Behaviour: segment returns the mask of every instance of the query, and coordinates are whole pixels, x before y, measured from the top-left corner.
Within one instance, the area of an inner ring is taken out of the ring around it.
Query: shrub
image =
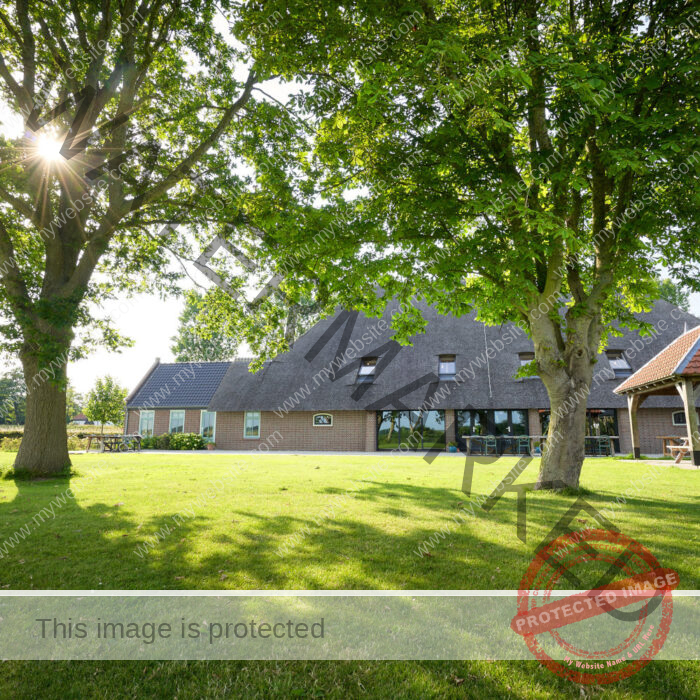
[[[73,436],[69,435],[67,441],[68,449],[76,451],[83,450],[83,451],[87,449],[87,439],[83,437],[79,436]]]
[[[191,450],[204,449],[206,444],[202,436],[196,433],[179,433],[171,434],[168,433],[157,436],[143,437],[141,444],[142,449],[175,450]]]
[[[5,452],[18,452],[21,441],[21,437],[15,437],[9,438],[4,436],[0,442],[0,451]]]
[[[141,441],[141,449],[154,449],[155,436],[144,436]]]
[[[170,449],[179,450],[191,450],[204,449],[206,445],[204,438],[200,434],[194,433],[177,433],[170,435]]]

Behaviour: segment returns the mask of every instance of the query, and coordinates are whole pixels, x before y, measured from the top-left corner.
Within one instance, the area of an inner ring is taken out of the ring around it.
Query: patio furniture
[[[101,453],[106,452],[114,452],[137,451],[141,451],[141,442],[142,436],[139,434],[113,435],[91,434],[86,436],[88,441],[86,452],[90,451],[93,441],[95,441],[99,444]]]
[[[611,441],[608,436],[591,436],[593,442],[591,454],[595,456],[610,456],[612,452]]]
[[[674,464],[679,464],[682,460],[684,456],[688,455],[690,452],[689,438],[683,438],[681,444],[677,445],[672,445],[668,448],[670,449],[672,456],[674,452],[678,452],[674,460]]]
[[[498,446],[496,438],[493,436],[486,436],[484,439],[484,454],[498,454]]]
[[[518,455],[529,455],[531,452],[530,448],[530,444],[531,440],[529,436],[519,436],[517,439],[517,444],[516,449]]]
[[[662,441],[662,452],[663,456],[673,456],[670,448],[673,445],[679,446],[682,441],[688,439],[681,436],[655,436]]]

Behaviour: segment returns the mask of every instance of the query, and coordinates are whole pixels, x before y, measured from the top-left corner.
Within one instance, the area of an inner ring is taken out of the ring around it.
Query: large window
[[[141,410],[139,420],[139,434],[145,437],[149,437],[153,435],[154,427],[154,410]]]
[[[444,411],[378,411],[377,416],[377,447],[381,450],[398,448],[416,450],[444,450],[446,445],[446,431]]]
[[[169,431],[171,433],[184,433],[185,412],[184,410],[170,410]]]
[[[359,383],[370,383],[374,381],[375,372],[377,363],[377,357],[364,357],[361,361],[356,380]]]
[[[215,441],[216,417],[216,412],[213,412],[204,410],[201,411],[200,426],[200,433],[205,440],[210,441]]]
[[[244,419],[244,438],[249,439],[255,439],[260,437],[261,421],[261,415],[259,411],[252,411],[248,412],[245,412]]]
[[[586,413],[586,436],[590,437],[611,436],[615,436],[619,435],[618,428],[617,413],[616,409],[589,409]],[[540,411],[540,415],[542,435],[547,435],[550,421],[550,411]],[[619,438],[613,441],[616,452],[620,452]],[[589,449],[594,446],[594,441],[586,441],[586,448]]]
[[[456,372],[456,355],[439,355],[438,371],[439,379],[442,381],[447,381],[454,380]]]
[[[610,366],[614,373],[615,378],[621,378],[630,376],[632,373],[632,369],[622,350],[608,350],[606,353]]]
[[[527,411],[523,410],[504,409],[502,410],[470,410],[456,411],[457,431],[458,435],[477,436],[481,435],[506,436],[514,436],[529,435]]]

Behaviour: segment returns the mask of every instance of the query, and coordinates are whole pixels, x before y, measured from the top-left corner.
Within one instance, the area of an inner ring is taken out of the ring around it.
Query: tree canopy
[[[213,328],[230,323],[265,354],[287,348],[298,324],[286,311],[308,304],[309,318],[340,303],[378,314],[388,297],[426,300],[445,313],[461,314],[474,307],[485,322],[523,321],[534,341],[536,370],[549,392],[553,418],[539,485],[577,485],[582,461],[586,394],[591,384],[596,354],[616,320],[634,324],[633,313],[649,306],[657,292],[654,269],[660,263],[688,288],[698,289],[698,184],[700,145],[697,79],[700,14],[682,1],[592,4],[586,0],[382,3],[366,0],[333,5],[316,0],[249,2],[95,3],[75,0],[68,9],[27,0],[5,7],[0,15],[0,91],[21,119],[21,134],[0,140],[0,306],[4,349],[21,357],[27,386],[27,428],[15,467],[54,472],[65,465],[65,372],[67,361],[101,341],[115,348],[123,339],[96,311],[101,299],[133,290],[174,291],[183,273],[170,257],[192,260],[221,286],[206,295]],[[256,315],[237,295],[251,274],[249,261],[284,279],[279,291],[256,304]],[[425,323],[409,302],[394,320],[398,339],[407,342]],[[241,273],[219,264],[216,251],[223,243],[244,265]],[[263,83],[274,76],[293,93],[287,101],[274,96]]]
[[[659,280],[659,295],[660,297],[686,311],[689,311],[690,305],[689,293],[683,286],[675,282],[672,279],[667,278]]]
[[[128,391],[118,384],[115,379],[108,375],[102,378],[98,378],[86,398],[84,411],[89,420],[100,423],[103,430],[105,422],[120,423],[124,420],[125,402]]]
[[[208,333],[204,325],[207,312],[203,294],[189,293],[185,299],[185,306],[179,318],[179,324],[177,334],[172,340],[171,350],[176,362],[209,361],[221,361],[230,360],[235,357],[238,345],[236,332],[228,327],[216,333]]]
[[[64,423],[66,364],[100,341],[115,349],[124,341],[109,320],[99,316],[99,302],[116,294],[148,290],[161,293],[177,290],[183,271],[172,259],[197,259],[215,235],[243,249],[258,237],[254,161],[266,155],[264,134],[271,132],[294,139],[285,111],[259,87],[270,75],[252,63],[248,49],[229,32],[239,13],[236,3],[173,1],[147,3],[77,0],[68,6],[30,1],[3,5],[0,16],[0,97],[19,118],[19,128],[0,137],[0,334],[3,350],[20,357],[28,387],[27,424],[15,467],[39,471],[57,471],[68,463]],[[246,270],[225,276],[232,288],[242,285],[248,274]],[[276,176],[268,167],[268,181]]]
[[[680,281],[697,290],[699,251],[700,100],[696,78],[700,15],[684,2],[597,3],[581,1],[357,3],[332,6],[284,1],[250,5],[242,24],[250,33],[266,12],[278,11],[282,19],[252,46],[258,63],[289,78],[302,74],[310,84],[289,102],[304,109],[317,126],[312,150],[298,154],[322,203],[306,221],[311,230],[321,230],[324,213],[333,211],[333,237],[320,237],[313,254],[313,275],[352,305],[376,312],[383,302],[374,296],[374,283],[405,300],[423,298],[445,312],[460,314],[475,306],[486,323],[523,320],[534,341],[536,370],[548,390],[553,416],[539,484],[577,486],[584,450],[585,402],[598,352],[616,320],[635,325],[633,313],[649,307],[656,295],[655,266],[662,262]],[[408,312],[398,323],[398,335],[407,338],[424,324],[419,314]]]

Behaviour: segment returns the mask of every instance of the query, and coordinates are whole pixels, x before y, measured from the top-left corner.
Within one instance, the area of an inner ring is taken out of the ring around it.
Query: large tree
[[[700,146],[700,95],[697,84],[700,14],[682,1],[509,0],[505,2],[422,0],[413,3],[360,1],[337,4],[274,0],[249,4],[239,32],[254,38],[254,54],[261,66],[289,77],[304,75],[312,89],[304,89],[289,104],[303,107],[318,128],[313,155],[299,154],[318,196],[325,197],[309,226],[332,219],[333,237],[320,237],[312,256],[313,274],[352,305],[378,311],[371,280],[404,299],[421,296],[444,312],[462,313],[475,306],[485,322],[523,321],[535,344],[535,371],[547,388],[552,410],[549,446],[542,459],[538,487],[578,486],[584,454],[586,398],[591,385],[597,356],[615,320],[634,324],[633,312],[649,307],[655,292],[654,265],[662,261],[681,280],[697,289]],[[282,19],[264,36],[253,35],[265,12],[279,11]],[[423,321],[410,311],[397,328],[407,338]]]
[[[185,306],[179,317],[179,323],[176,336],[172,338],[171,350],[176,362],[213,361],[226,361],[234,358],[239,344],[239,339],[234,329],[228,324],[217,332],[208,332],[206,324],[208,314],[205,295],[195,292],[188,292],[185,298]]]
[[[228,27],[235,19],[236,3],[180,0],[77,0],[64,4],[21,0],[1,3],[0,16],[0,105],[19,118],[19,129],[0,138],[0,308],[4,350],[20,358],[28,388],[25,432],[14,467],[36,473],[56,472],[69,464],[66,437],[66,364],[98,340],[116,348],[121,340],[108,320],[91,316],[101,300],[122,291],[173,291],[181,274],[171,263],[170,254],[196,259],[215,234],[244,247],[255,222],[254,196],[246,195],[255,179],[249,165],[262,150],[263,135],[268,129],[294,137],[279,106],[257,91],[266,71],[253,66],[243,44],[232,40]],[[229,279],[232,285],[243,281],[245,272]]]

